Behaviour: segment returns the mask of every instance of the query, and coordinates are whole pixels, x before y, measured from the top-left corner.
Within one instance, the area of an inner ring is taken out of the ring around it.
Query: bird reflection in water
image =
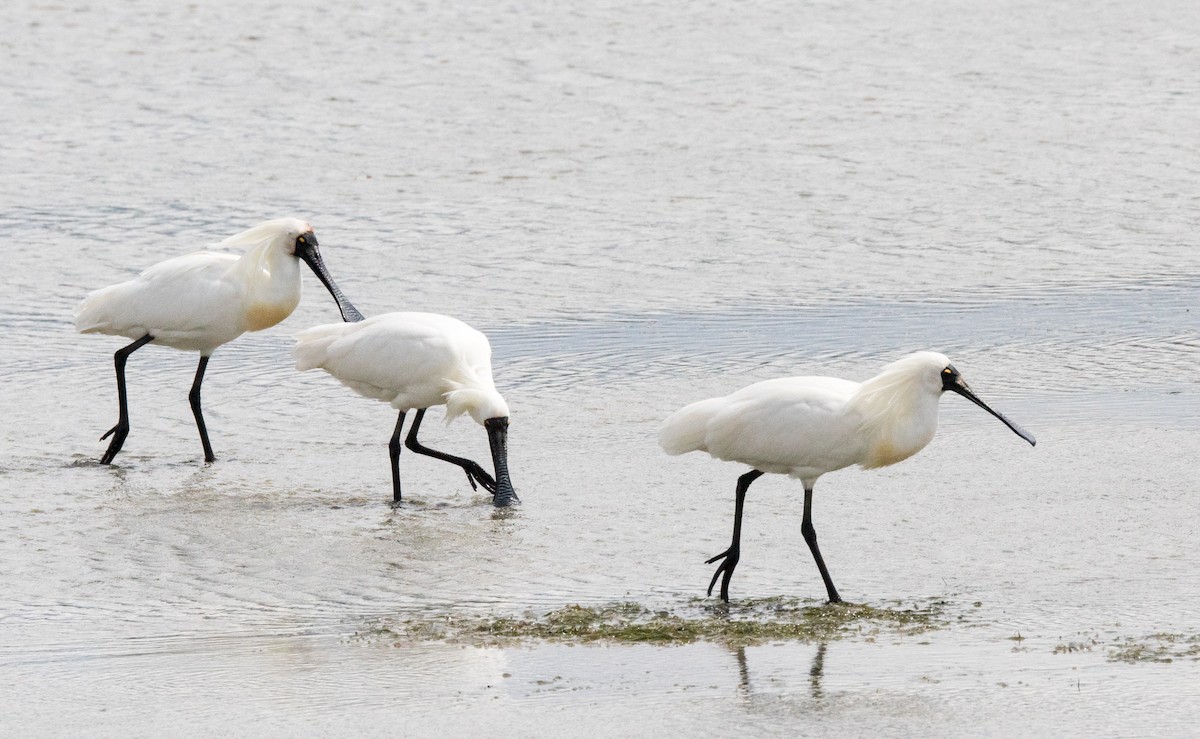
[[[809,671],[809,681],[810,695],[815,701],[825,698],[822,686],[825,656],[827,649],[827,643],[821,642],[817,646]],[[742,645],[735,648],[735,656],[738,664],[739,674],[739,691],[747,698],[753,698],[753,693],[746,653],[746,647]]]

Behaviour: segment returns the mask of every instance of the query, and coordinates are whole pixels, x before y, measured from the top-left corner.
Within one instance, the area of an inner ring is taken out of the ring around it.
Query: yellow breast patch
[[[869,469],[891,465],[899,462],[913,455],[916,450],[904,449],[899,449],[887,441],[879,441],[871,448],[863,467]]]
[[[250,305],[246,312],[245,319],[248,330],[257,331],[268,328],[277,324],[289,316],[293,308],[286,305],[262,303]]]

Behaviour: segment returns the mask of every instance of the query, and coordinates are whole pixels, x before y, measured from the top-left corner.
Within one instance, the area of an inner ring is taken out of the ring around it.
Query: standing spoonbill
[[[457,319],[443,315],[417,312],[396,312],[375,316],[361,322],[321,325],[299,332],[294,350],[297,370],[303,371],[319,367],[361,395],[389,403],[400,412],[389,445],[394,503],[402,500],[399,471],[400,435],[407,411],[417,411],[404,444],[412,451],[455,464],[464,470],[473,490],[478,482],[493,495],[493,504],[500,508],[519,502],[509,479],[507,453],[508,406],[494,386],[491,367],[491,348],[486,336]],[[447,423],[465,412],[486,429],[496,475],[494,479],[474,461],[433,450],[420,444],[416,436],[427,408],[445,404]]]
[[[299,260],[303,260],[332,294],[345,321],[363,320],[361,315],[343,295],[323,263],[312,228],[305,222],[291,217],[266,221],[222,241],[219,246],[245,249],[241,256],[225,252],[199,251],[155,264],[131,280],[91,292],[78,306],[75,321],[78,332],[123,336],[135,341],[114,353],[119,405],[119,422],[100,438],[113,437],[100,463],[111,464],[130,432],[124,368],[129,355],[150,342],[186,351],[199,351],[200,357],[189,399],[202,442],[206,464],[215,461],[201,410],[200,388],[210,356],[217,348],[246,332],[267,329],[290,316],[302,296]]]
[[[765,473],[787,474],[803,481],[805,496],[801,531],[818,567],[831,603],[841,602],[818,548],[811,512],[814,483],[821,475],[856,464],[868,470],[894,464],[914,455],[930,442],[936,430],[939,400],[945,390],[960,394],[997,418],[1032,446],[1035,438],[978,398],[944,355],[932,352],[918,352],[887,365],[879,375],[861,383],[830,377],[810,376],[775,379],[753,384],[727,396],[700,401],[678,410],[663,422],[659,435],[660,446],[670,455],[703,450],[715,458],[750,465],[752,470],[738,477],[732,544],[727,550],[706,561],[710,564],[722,560],[707,588],[710,595],[718,577],[723,575],[720,597],[728,603],[728,586],[740,557],[740,535],[745,494],[752,482]]]

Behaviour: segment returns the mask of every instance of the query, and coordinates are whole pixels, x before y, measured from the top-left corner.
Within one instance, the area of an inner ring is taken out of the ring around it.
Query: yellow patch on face
[[[250,306],[246,311],[245,318],[247,329],[251,331],[258,331],[274,326],[289,316],[293,308],[286,305],[263,303],[259,303]]]

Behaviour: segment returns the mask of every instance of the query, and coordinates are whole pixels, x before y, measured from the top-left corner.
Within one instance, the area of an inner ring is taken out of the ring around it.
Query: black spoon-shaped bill
[[[308,265],[325,286],[337,303],[344,322],[356,322],[364,320],[364,316],[356,309],[344,295],[333,279],[325,265],[318,249],[318,244],[315,237],[311,234],[305,234],[304,240],[297,242],[296,255]]]
[[[1019,436],[1033,446],[1037,445],[1036,440],[1032,435],[1000,413],[989,406],[977,396],[961,378],[956,376],[953,380],[945,383],[944,389],[949,390],[961,395],[977,405],[998,419]]]
[[[495,507],[506,507],[520,502],[511,483],[507,466],[507,432],[509,420],[507,417],[498,417],[485,420],[484,425],[487,431],[495,471],[496,489],[493,499]]]

